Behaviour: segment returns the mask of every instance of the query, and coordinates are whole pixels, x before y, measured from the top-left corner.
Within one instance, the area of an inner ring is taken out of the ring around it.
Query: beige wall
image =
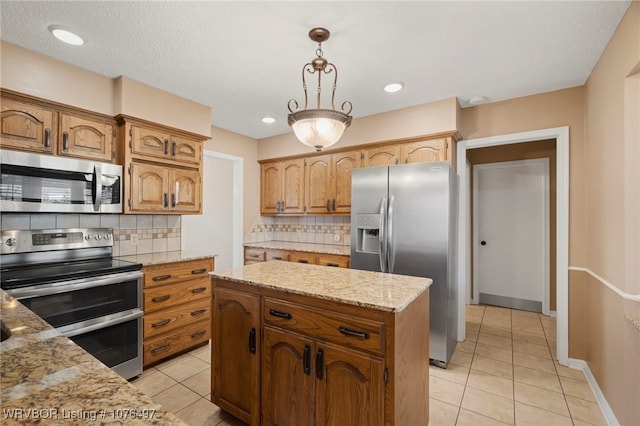
[[[114,115],[113,80],[109,78],[51,58],[4,41],[0,41],[0,87],[42,98],[109,115]]]
[[[457,129],[458,103],[456,97],[435,102],[355,119],[345,133],[339,142],[331,148],[338,148],[383,141],[450,131]],[[311,148],[307,147],[297,140],[292,130],[285,134],[258,140],[258,159],[260,160],[314,152]]]
[[[586,238],[587,256],[582,266],[592,271],[622,291],[633,294],[640,294],[640,270],[638,264],[640,249],[640,233],[638,229],[640,214],[640,181],[638,171],[640,167],[640,116],[638,106],[640,99],[640,86],[636,81],[640,63],[640,2],[633,2],[588,80],[586,86],[586,171]],[[638,302],[627,301],[587,274],[583,291],[587,294],[584,306],[586,325],[583,342],[586,360],[620,423],[624,425],[637,425],[640,417],[640,331],[624,318],[624,311],[640,311]]]
[[[204,148],[213,151],[243,158],[244,183],[243,204],[243,235],[247,235],[250,231],[253,224],[259,216],[260,184],[259,186],[260,172],[259,165],[257,162],[257,148],[258,144],[257,140],[212,126],[211,127],[211,140],[206,141]]]

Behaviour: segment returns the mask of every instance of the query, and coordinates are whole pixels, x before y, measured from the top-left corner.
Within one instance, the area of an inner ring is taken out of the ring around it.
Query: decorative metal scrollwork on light
[[[351,102],[346,101],[341,104],[340,110],[336,110],[334,103],[337,80],[337,69],[334,64],[328,62],[323,56],[322,43],[329,38],[330,32],[323,28],[314,28],[309,33],[309,38],[319,44],[316,50],[317,57],[302,67],[302,80],[304,92],[304,107],[300,111],[298,102],[293,99],[289,100],[288,105],[289,112],[288,123],[292,128],[297,138],[303,143],[319,151],[336,143],[342,136],[347,127],[351,124],[352,117],[350,115],[352,108]],[[321,81],[322,74],[334,74],[331,97],[331,109],[322,109],[320,105],[322,88]],[[317,109],[307,109],[308,101],[306,74],[317,74]]]

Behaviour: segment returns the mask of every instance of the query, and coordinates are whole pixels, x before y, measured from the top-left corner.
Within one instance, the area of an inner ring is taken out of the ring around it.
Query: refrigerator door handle
[[[385,237],[386,237],[386,224],[387,204],[387,200],[386,196],[381,199],[380,205],[379,224],[379,254],[380,268],[381,272],[386,272],[386,265],[387,257]]]
[[[387,229],[387,248],[386,252],[387,256],[387,268],[389,273],[393,273],[394,266],[395,260],[395,248],[393,238],[393,225],[394,207],[395,197],[390,194],[388,206]]]

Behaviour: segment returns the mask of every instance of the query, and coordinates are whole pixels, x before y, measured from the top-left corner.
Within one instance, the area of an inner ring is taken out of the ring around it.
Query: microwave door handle
[[[385,240],[386,234],[386,224],[387,200],[386,196],[381,199],[380,203],[379,220],[379,254],[380,268],[381,272],[386,272],[386,258],[387,260],[386,251],[386,244]]]
[[[94,174],[93,179],[94,183],[93,188],[94,189],[93,198],[94,211],[100,211],[102,194],[102,179],[101,166],[98,164],[94,164]]]

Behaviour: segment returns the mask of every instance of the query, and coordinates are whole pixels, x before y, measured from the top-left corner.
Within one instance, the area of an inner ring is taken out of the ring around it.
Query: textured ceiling
[[[458,96],[462,107],[473,97],[482,96],[494,101],[583,85],[631,2],[627,1],[511,2],[401,2],[397,1],[355,2],[280,2],[208,1],[204,2],[90,1],[0,1],[0,35],[1,39],[112,78],[123,75],[212,107],[212,125],[259,139],[287,132],[287,101],[292,98],[303,103],[301,67],[315,56],[316,45],[306,35],[311,28],[322,25],[332,32],[331,38],[323,44],[324,56],[338,67],[336,106],[347,100],[352,101],[354,118]],[[68,46],[54,39],[46,28],[54,23],[77,31],[87,42],[83,47]],[[405,89],[389,95],[381,89],[391,81],[403,81]],[[276,123],[267,126],[259,120],[267,114],[276,117]]]

